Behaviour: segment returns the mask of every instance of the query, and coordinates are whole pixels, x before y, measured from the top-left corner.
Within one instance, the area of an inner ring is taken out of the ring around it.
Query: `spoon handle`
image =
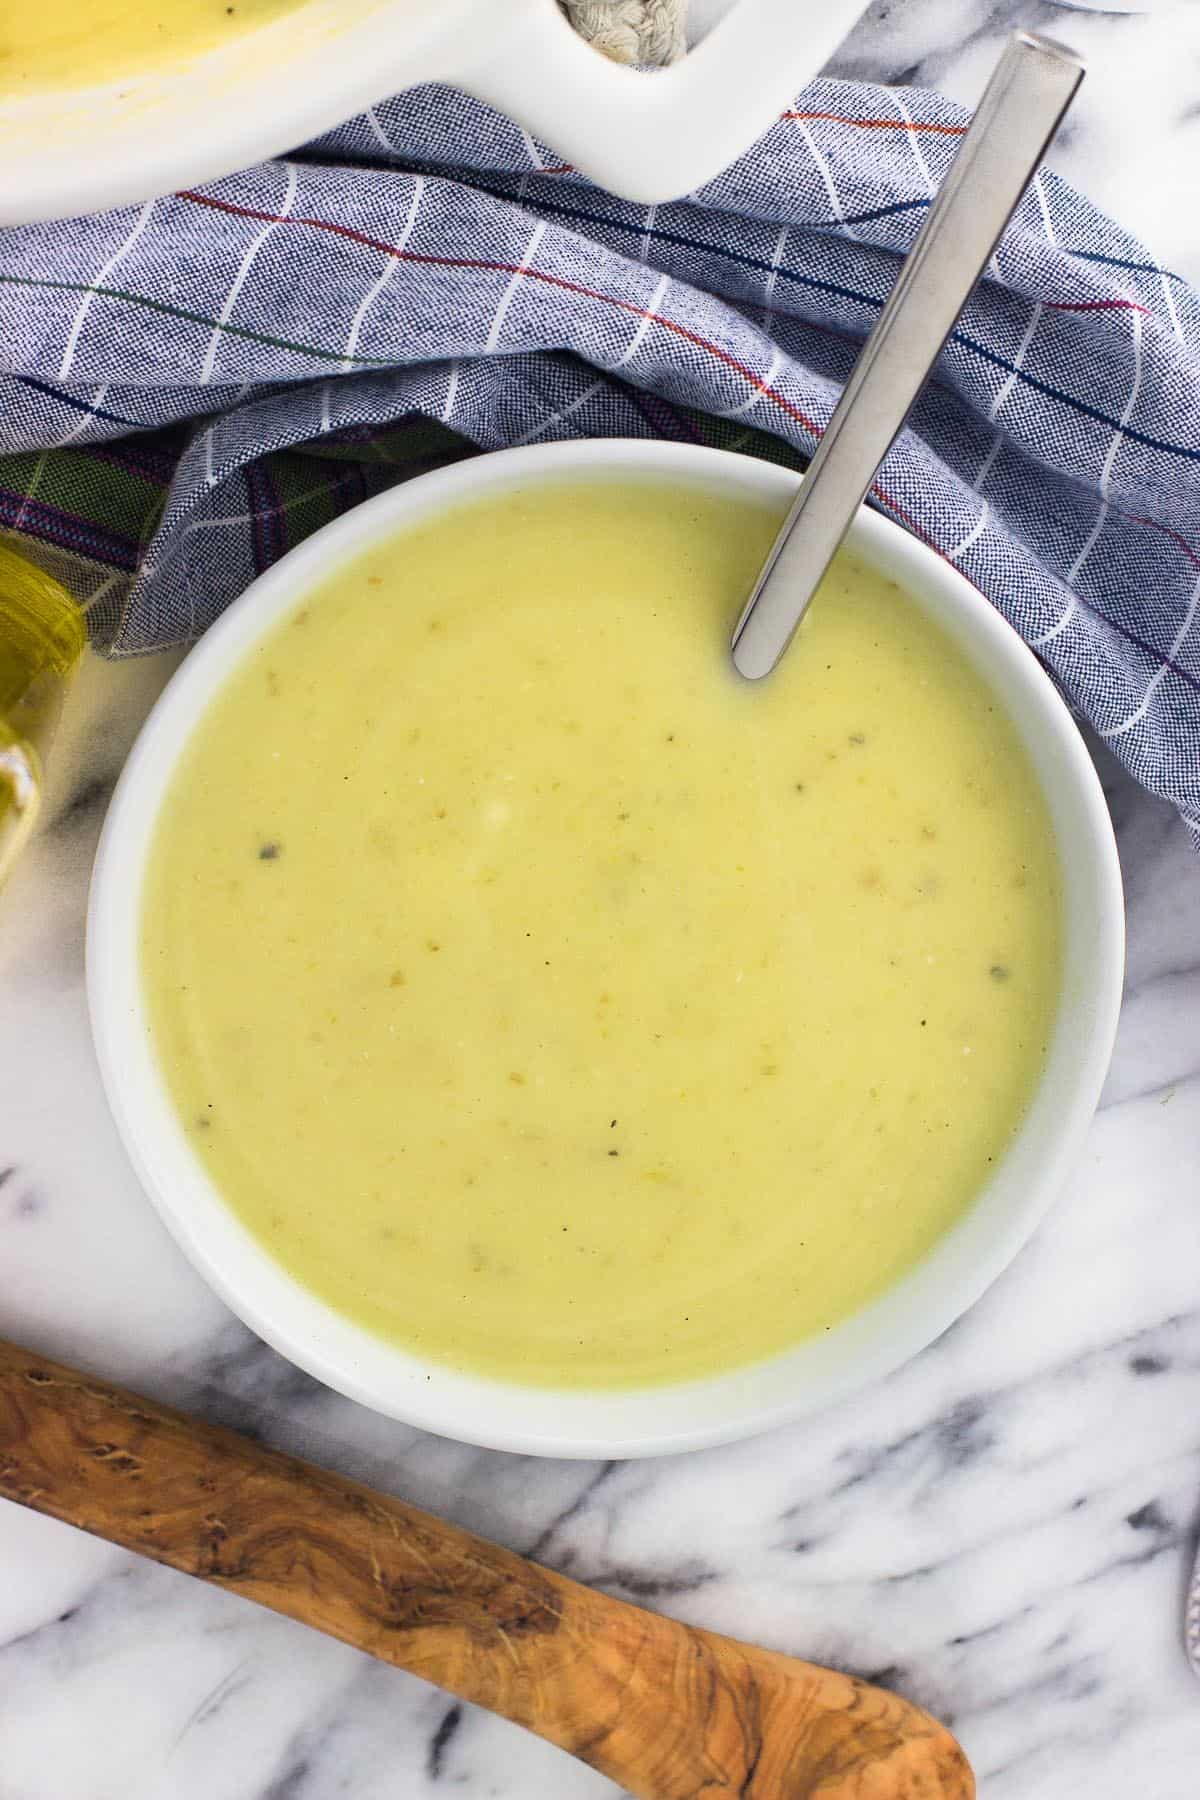
[[[734,663],[741,674],[753,680],[768,674],[783,654],[869,488],[1084,76],[1084,65],[1072,50],[1021,30],[1011,38],[989,82],[962,145],[854,367],[733,636]]]
[[[597,1592],[383,1493],[0,1341],[0,1495],[271,1608],[505,1716],[587,1762],[641,1800],[881,1800],[973,1800],[975,1786],[965,1758],[949,1732],[914,1704],[846,1675],[685,1625]]]

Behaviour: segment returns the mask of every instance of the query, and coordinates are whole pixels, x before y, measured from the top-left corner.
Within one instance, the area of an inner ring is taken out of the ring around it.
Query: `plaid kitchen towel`
[[[121,655],[194,638],[254,576],[315,527],[376,490],[447,457],[565,435],[669,436],[801,462],[813,445],[964,131],[964,113],[934,93],[820,81],[729,171],[683,202],[645,210],[595,189],[490,108],[443,88],[412,90],[297,153],[198,190],[98,217],[0,232],[0,515],[88,605],[95,641]],[[874,502],[957,564],[1026,637],[1078,709],[1148,788],[1170,798],[1200,840],[1200,304],[1183,282],[1061,180],[1039,175],[874,489]]]

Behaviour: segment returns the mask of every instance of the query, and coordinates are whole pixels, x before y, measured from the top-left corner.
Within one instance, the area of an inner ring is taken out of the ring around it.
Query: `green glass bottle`
[[[84,648],[86,632],[81,610],[65,589],[14,549],[11,542],[0,538],[0,883],[6,877],[35,820],[42,789],[42,760],[56,724],[66,689]]]

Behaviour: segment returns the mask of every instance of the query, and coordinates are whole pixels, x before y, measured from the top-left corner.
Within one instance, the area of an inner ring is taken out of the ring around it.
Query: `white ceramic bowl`
[[[822,0],[818,8],[793,0],[739,0],[695,50],[667,71],[637,72],[604,59],[572,31],[554,0],[307,0],[302,8],[218,49],[150,66],[117,80],[0,100],[0,225],[74,216],[194,186],[287,151],[404,88],[428,81],[447,82],[498,106],[603,186],[628,199],[654,203],[676,198],[717,174],[756,139],[825,63],[865,8],[866,0]]]
[[[715,1378],[634,1392],[553,1392],[458,1375],[393,1347],[328,1308],[277,1264],[229,1210],[197,1159],[169,1099],[151,1047],[139,976],[139,914],[148,846],[180,753],[222,682],[265,631],[338,564],[409,523],[466,499],[547,479],[664,479],[786,505],[797,477],[747,457],[671,443],[592,440],[525,448],[474,460],[414,480],[353,510],[306,541],[258,580],[205,636],[163,694],[133,750],[111,807],[97,859],[88,929],[88,978],[93,1027],[104,1082],[121,1134],[145,1187],[186,1254],[235,1312],[281,1353],[335,1389],[392,1416],[452,1437],[511,1450],[579,1457],[624,1457],[680,1450],[749,1435],[837,1399],[905,1361],[942,1332],[998,1276],[1031,1233],[1080,1149],[1108,1064],[1118,1011],[1123,961],[1123,912],[1118,865],[1109,817],[1092,763],[1062,701],[1021,639],[957,570],[880,515],[862,510],[849,540],[859,556],[889,573],[948,630],[985,675],[1025,741],[1049,803],[1062,864],[1067,919],[1064,988],[1043,1080],[1011,1148],[967,1214],[904,1281],[834,1330],[771,1360]]]

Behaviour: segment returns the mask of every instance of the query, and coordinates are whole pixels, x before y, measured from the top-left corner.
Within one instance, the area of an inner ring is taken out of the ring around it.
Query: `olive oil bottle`
[[[42,759],[56,724],[65,692],[83,650],[86,634],[82,612],[65,589],[0,538],[0,883],[5,879],[35,820],[42,787]]]

